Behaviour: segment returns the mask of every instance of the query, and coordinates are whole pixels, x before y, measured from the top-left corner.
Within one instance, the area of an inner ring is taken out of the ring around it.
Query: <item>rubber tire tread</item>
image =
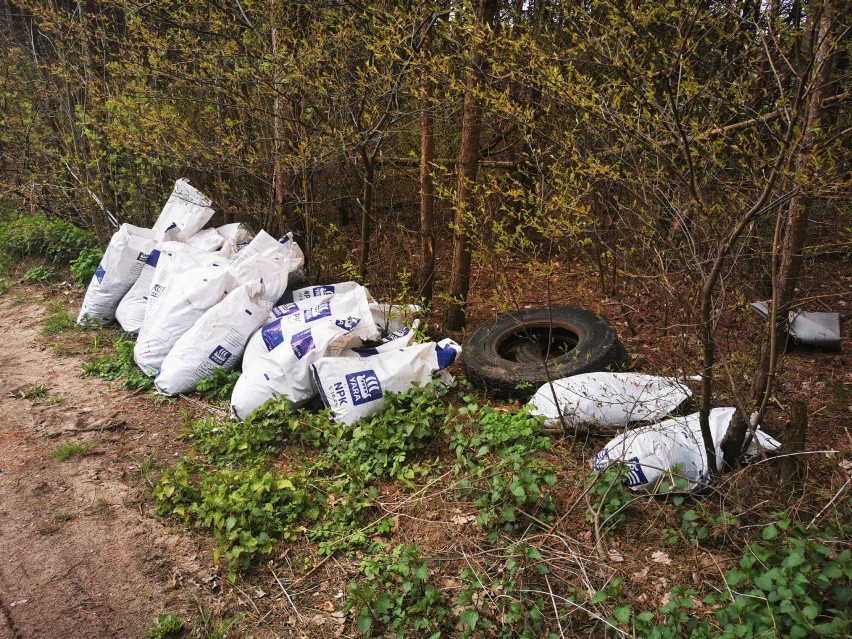
[[[497,397],[529,397],[549,379],[554,380],[578,374],[620,369],[626,364],[627,354],[614,329],[607,319],[589,310],[568,306],[553,306],[527,309],[498,315],[473,331],[463,343],[463,361],[467,379]],[[551,321],[553,327],[571,331],[579,337],[578,343],[571,351],[547,361],[547,371],[543,362],[518,362],[505,359],[499,355],[497,347],[506,338],[527,328],[539,328],[549,326]]]

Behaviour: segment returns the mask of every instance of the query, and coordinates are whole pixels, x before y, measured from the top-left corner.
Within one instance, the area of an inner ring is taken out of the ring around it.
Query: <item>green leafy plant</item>
[[[588,493],[593,500],[586,512],[586,519],[590,522],[598,521],[601,531],[614,530],[626,521],[625,507],[633,501],[634,496],[624,484],[624,479],[630,470],[629,466],[621,464],[615,464],[608,467],[602,472],[594,472],[588,476],[586,480],[589,484]]]
[[[32,283],[43,283],[52,280],[56,277],[56,269],[50,266],[33,266],[25,274],[23,279],[27,282]]]
[[[553,516],[553,503],[548,489],[557,483],[556,469],[542,460],[539,455],[552,447],[552,439],[543,432],[540,419],[530,416],[526,408],[517,413],[499,411],[487,406],[479,406],[474,396],[465,396],[466,405],[458,410],[458,415],[466,417],[468,421],[457,420],[446,428],[450,446],[456,455],[455,471],[460,478],[457,485],[459,495],[470,500],[482,510],[476,521],[480,527],[494,531],[503,530],[507,531],[524,529],[530,526],[531,520],[519,517],[519,510],[532,515],[539,521],[547,521]]]
[[[100,248],[93,247],[83,248],[78,256],[70,262],[70,268],[75,281],[82,286],[87,286],[92,279],[103,257],[104,253]]]
[[[51,388],[44,384],[38,384],[40,385],[35,385],[26,390],[21,393],[21,396],[25,399],[29,399],[31,400],[46,397]]]
[[[390,553],[365,558],[359,567],[364,578],[348,586],[349,597],[344,604],[343,611],[356,613],[358,631],[365,635],[383,634],[399,637],[419,636],[436,638],[448,631],[447,622],[450,612],[446,595],[433,584],[428,564],[422,557],[422,550],[416,545],[397,545]]]
[[[80,229],[67,221],[50,218],[41,215],[13,216],[0,226],[0,244],[11,257],[44,257],[56,264],[66,264],[79,256],[83,249],[97,247],[97,238],[91,233]]]
[[[84,375],[93,376],[112,381],[121,379],[123,387],[129,389],[145,389],[150,390],[154,388],[153,379],[144,374],[135,363],[133,356],[135,341],[129,334],[120,332],[112,343],[114,352],[102,355],[97,361],[83,364],[82,371]]]
[[[199,381],[196,387],[196,391],[201,394],[216,402],[225,402],[229,401],[234,387],[241,374],[238,370],[228,371],[222,368],[216,368],[211,376]]]

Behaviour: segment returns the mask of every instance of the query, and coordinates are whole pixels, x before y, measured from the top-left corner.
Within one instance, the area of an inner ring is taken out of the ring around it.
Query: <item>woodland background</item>
[[[742,305],[745,295],[772,300],[773,318],[756,360],[751,400],[764,410],[783,340],[785,310],[806,301],[796,294],[803,253],[849,254],[849,17],[841,2],[646,2],[315,2],[3,2],[0,91],[0,178],[7,200],[22,208],[66,218],[109,238],[108,211],[121,221],[150,225],[175,179],[184,175],[212,197],[223,221],[240,220],[277,234],[292,229],[307,252],[309,273],[318,279],[336,272],[358,278],[377,290],[436,304],[435,324],[452,332],[464,327],[472,272],[490,270],[495,309],[506,310],[532,287],[544,303],[565,259],[581,258],[584,269],[597,275],[602,296],[643,287],[664,310],[664,324],[690,333],[703,377],[702,410],[710,410],[717,326],[731,297]]]

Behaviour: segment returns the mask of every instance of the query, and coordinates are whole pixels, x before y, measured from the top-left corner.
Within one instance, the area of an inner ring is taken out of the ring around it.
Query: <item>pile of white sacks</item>
[[[319,395],[338,421],[348,424],[383,410],[385,392],[405,392],[415,384],[430,385],[434,373],[447,368],[462,350],[452,339],[414,345],[418,307],[377,304],[364,286],[349,282],[287,290],[292,275],[303,267],[304,255],[290,233],[277,240],[264,231],[252,236],[240,223],[203,229],[214,213],[210,200],[182,178],[177,183],[155,225],[150,229],[125,224],[114,234],[86,293],[77,321],[84,326],[103,326],[116,320],[126,332],[138,335],[133,357],[140,368],[154,379],[158,391],[167,395],[193,392],[200,381],[213,375],[217,369],[234,370],[241,365],[242,373],[232,394],[231,413],[242,421],[269,398],[280,397],[300,406]]]
[[[618,373],[596,372],[560,379],[539,388],[529,403],[531,414],[544,417],[546,427],[571,429],[585,427],[624,431],[609,441],[594,457],[594,468],[600,472],[615,464],[628,466],[625,484],[635,492],[670,492],[672,485],[692,490],[709,482],[710,476],[706,452],[701,433],[698,413],[665,419],[692,395],[690,389],[676,378],[648,375],[630,372]],[[730,407],[712,408],[709,418],[718,471],[723,466],[721,444],[737,409]],[[755,456],[761,449],[772,451],[780,447],[780,443],[762,431],[756,430],[745,457]]]

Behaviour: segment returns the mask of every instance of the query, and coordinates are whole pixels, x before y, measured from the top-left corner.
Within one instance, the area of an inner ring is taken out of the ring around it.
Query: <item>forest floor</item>
[[[185,429],[205,409],[197,404],[122,389],[116,383],[81,375],[81,366],[108,347],[108,331],[89,333],[70,327],[51,328],[51,316],[76,314],[83,292],[66,284],[36,285],[19,282],[0,296],[0,555],[0,639],[145,637],[158,615],[171,611],[192,623],[194,637],[223,636],[224,624],[236,622],[227,636],[272,637],[359,636],[352,619],[341,611],[347,585],[357,573],[358,558],[332,555],[306,569],[297,560],[308,552],[299,543],[261,561],[234,583],[229,583],[219,562],[213,560],[213,539],[157,518],[151,494],[151,476],[186,452]],[[821,308],[841,311],[844,341],[841,352],[792,351],[786,355],[767,430],[783,440],[783,420],[791,399],[805,399],[810,415],[808,451],[827,451],[804,456],[804,490],[790,503],[779,491],[771,463],[740,472],[723,486],[724,498],[737,502],[743,524],[760,525],[763,515],[787,505],[803,519],[816,518],[852,475],[852,381],[850,343],[852,272],[847,260],[834,263],[835,275],[812,283]],[[631,508],[625,529],[607,539],[608,560],[595,555],[592,534],[576,506],[577,491],[568,475],[560,477],[558,507],[564,514],[538,542],[543,546],[565,546],[561,556],[579,567],[577,583],[597,588],[618,576],[626,580],[635,601],[658,606],[674,582],[698,586],[718,579],[722,571],[736,563],[738,553],[722,539],[709,548],[686,544],[671,549],[663,545],[660,530],[681,525],[665,502],[646,497]],[[474,524],[471,510],[436,491],[427,499],[390,485],[377,498],[378,506],[398,522],[393,541],[417,541],[429,556],[447,558],[448,565],[482,561],[492,550]],[[679,369],[671,353],[682,352],[683,335],[655,328],[660,309],[648,300],[634,313],[637,300],[601,298],[590,281],[553,291],[553,302],[594,305],[612,318],[642,372],[661,373]],[[606,439],[594,436],[580,442],[557,441],[552,455],[555,463],[571,455],[582,469]],[[761,328],[759,319],[743,310],[723,337],[726,345],[751,341]],[[474,299],[473,325],[493,313],[488,299]],[[459,584],[450,571],[443,584],[451,590]],[[489,290],[488,282],[478,281],[477,290]],[[74,452],[61,460],[62,450]]]

